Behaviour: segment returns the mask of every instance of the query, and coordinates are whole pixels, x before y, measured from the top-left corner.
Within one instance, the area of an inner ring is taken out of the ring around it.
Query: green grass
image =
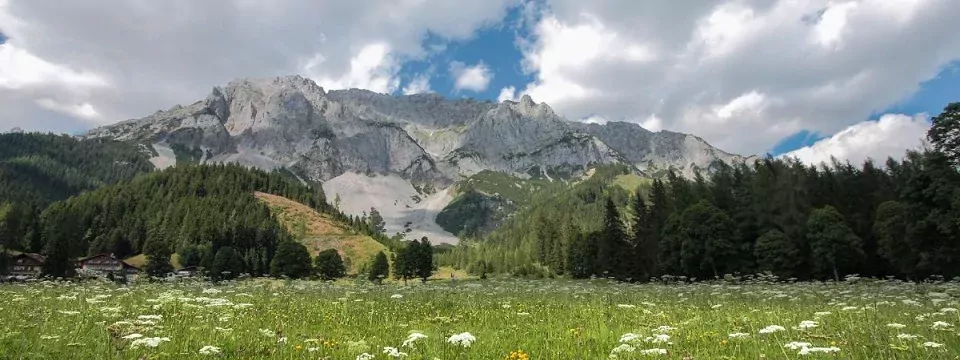
[[[404,287],[396,283],[378,286],[359,281],[331,283],[258,279],[215,285],[199,282],[135,283],[126,288],[103,282],[10,284],[0,285],[0,351],[4,358],[147,359],[205,359],[198,351],[205,346],[219,347],[223,359],[354,359],[363,352],[384,360],[383,347],[399,347],[412,331],[428,336],[400,349],[412,359],[505,359],[511,351],[521,350],[533,359],[607,359],[627,333],[638,337],[625,343],[636,351],[619,353],[617,359],[640,359],[657,357],[639,354],[639,350],[666,349],[671,359],[795,359],[804,358],[859,359],[956,359],[960,346],[957,311],[960,283],[918,285],[890,282],[859,283],[643,285],[616,284],[605,281],[539,280],[438,281]],[[837,347],[838,354],[799,355],[800,350],[784,347],[795,340],[817,347]],[[477,339],[468,349],[447,343],[448,337],[467,331]],[[157,346],[133,348],[134,336],[169,338]],[[803,320],[816,321],[817,327],[805,330],[793,329]],[[760,335],[760,330],[773,324],[785,327],[783,331]],[[664,342],[644,341],[661,333]],[[897,339],[899,333],[915,335],[915,339]],[[944,345],[938,348],[924,346],[925,341]],[[749,334],[742,338],[730,338],[731,333]],[[889,323],[904,324],[902,329],[889,327]],[[934,327],[939,320],[952,326]]]
[[[635,174],[631,173],[617,176],[614,180],[613,184],[621,187],[625,190],[632,192],[636,191],[639,188],[644,190],[642,191],[647,191],[653,186],[653,180],[650,178],[642,177]]]

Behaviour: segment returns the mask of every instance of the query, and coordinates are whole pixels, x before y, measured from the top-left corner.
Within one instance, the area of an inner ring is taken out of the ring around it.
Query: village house
[[[42,271],[42,267],[45,257],[42,255],[34,253],[21,253],[12,257],[11,258],[8,267],[8,274],[12,276],[25,277],[39,277]]]
[[[77,268],[84,272],[93,274],[106,275],[111,273],[115,275],[125,275],[127,276],[139,274],[140,270],[139,268],[129,264],[122,260],[117,258],[112,254],[99,254],[83,258],[77,260]]]

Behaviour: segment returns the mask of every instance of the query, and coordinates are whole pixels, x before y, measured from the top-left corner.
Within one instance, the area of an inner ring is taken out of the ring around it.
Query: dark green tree
[[[310,276],[314,272],[311,263],[310,254],[304,245],[296,241],[288,240],[279,244],[270,265],[270,275],[276,277],[286,277],[296,279]]]
[[[346,267],[339,253],[336,249],[326,249],[328,250],[321,251],[314,260],[314,264],[316,272],[321,279],[326,280],[333,280],[346,276]]]
[[[600,275],[613,277],[619,279],[625,279],[629,278],[631,272],[628,267],[628,262],[630,255],[630,244],[623,228],[619,213],[612,199],[608,198],[606,202],[602,232],[602,236],[597,245],[597,258],[595,263]]]
[[[172,251],[165,241],[155,240],[147,243],[144,250],[147,259],[146,272],[150,277],[160,278],[164,277],[173,272],[174,269],[171,262]]]
[[[433,247],[427,237],[422,237],[416,249],[417,252],[416,257],[417,261],[416,272],[416,276],[420,278],[422,282],[426,282],[428,278],[432,275],[434,268],[433,256],[434,254]]]
[[[371,231],[377,234],[385,234],[385,223],[381,215],[377,209],[371,206],[369,217],[368,216],[369,227]]]
[[[389,266],[387,258],[385,254],[382,251],[377,253],[377,254],[373,260],[368,275],[368,279],[373,282],[378,283],[389,276]]]
[[[736,255],[737,247],[734,242],[736,238],[736,226],[724,212],[706,201],[701,201],[683,212],[680,223],[682,234],[680,241],[680,251],[681,269],[687,274],[698,276],[712,276],[717,277],[735,269],[731,269],[731,265],[737,263],[731,259]]]
[[[597,258],[597,246],[598,238],[602,237],[601,232],[594,232],[587,234],[581,234],[579,232],[571,234],[568,253],[568,272],[572,278],[589,278],[597,273],[597,267],[595,262]]]
[[[876,211],[876,217],[873,230],[878,239],[879,255],[888,260],[896,269],[899,273],[905,275],[909,278],[915,274],[917,264],[919,260],[918,247],[911,242],[909,227],[912,222],[910,215],[910,209],[905,205],[896,201],[888,201],[881,204]]]
[[[812,262],[816,270],[822,274],[830,273],[839,282],[841,273],[845,274],[854,270],[863,258],[862,242],[853,232],[845,222],[842,215],[833,206],[827,206],[813,211],[808,220],[807,237],[811,248]]]
[[[758,238],[754,250],[758,269],[762,271],[768,271],[782,278],[788,278],[793,277],[798,266],[801,253],[796,243],[787,238],[781,231],[774,229],[768,231]]]
[[[634,194],[632,205],[632,213],[633,217],[632,226],[632,242],[630,246],[632,250],[630,266],[633,268],[632,275],[635,280],[646,281],[655,270],[655,257],[648,253],[648,246],[647,244],[650,240],[650,230],[649,211],[644,200],[639,187]]]
[[[960,166],[960,102],[954,102],[947,105],[944,109],[941,114],[932,118],[932,125],[927,134],[928,138],[933,145],[935,150],[945,154],[950,161],[955,166]]]
[[[243,260],[237,251],[233,247],[225,246],[217,250],[216,254],[213,259],[212,264],[208,270],[208,274],[214,281],[223,280],[228,280],[236,278],[245,271]]]

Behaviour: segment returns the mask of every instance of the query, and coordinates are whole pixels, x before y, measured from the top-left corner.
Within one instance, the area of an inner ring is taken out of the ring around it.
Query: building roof
[[[27,257],[39,262],[43,263],[45,260],[45,256],[42,255],[37,253],[21,253],[19,254],[14,256],[13,258],[23,257]]]
[[[117,259],[113,254],[107,253],[101,253],[99,254],[93,255],[81,258],[76,261],[78,262],[82,262],[96,258],[104,257],[108,257],[113,259]]]

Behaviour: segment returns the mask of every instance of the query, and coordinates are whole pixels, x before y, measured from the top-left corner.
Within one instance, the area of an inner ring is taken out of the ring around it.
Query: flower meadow
[[[690,284],[625,284],[602,280],[532,280],[498,279],[404,285],[255,279],[215,284],[192,280],[178,280],[159,283],[139,282],[123,286],[101,281],[69,282],[45,281],[0,285],[0,352],[3,358],[134,359],[469,359],[790,359],[813,358],[852,359],[960,359],[960,282],[916,283],[870,280],[818,283],[781,283],[757,280]]]

